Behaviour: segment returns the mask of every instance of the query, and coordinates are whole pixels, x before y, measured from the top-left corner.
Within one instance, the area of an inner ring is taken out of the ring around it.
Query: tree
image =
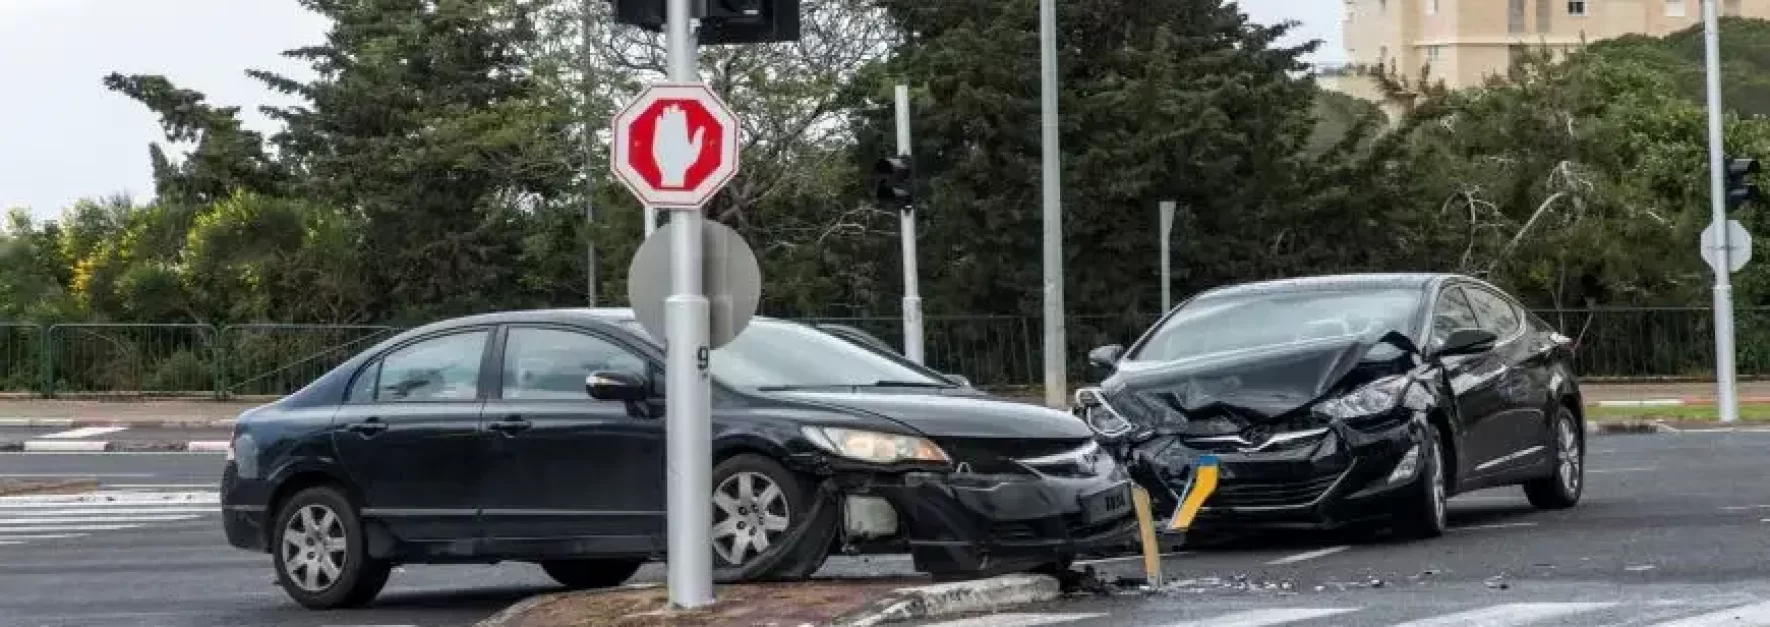
[[[160,117],[166,140],[175,143],[195,142],[195,148],[180,162],[174,163],[159,144],[149,147],[157,194],[162,201],[201,204],[217,201],[240,189],[262,192],[276,192],[287,184],[287,173],[267,154],[262,134],[244,128],[238,118],[238,107],[215,107],[208,104],[202,92],[175,87],[166,77],[154,75],[124,75],[113,73],[103,79],[107,87],[140,102]]]

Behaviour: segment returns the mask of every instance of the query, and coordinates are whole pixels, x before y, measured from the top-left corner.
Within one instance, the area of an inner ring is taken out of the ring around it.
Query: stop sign
[[[648,86],[635,100],[614,117],[612,167],[616,176],[644,203],[660,208],[693,209],[701,207],[735,175],[738,169],[739,150],[737,118],[713,92],[702,83],[660,83]]]

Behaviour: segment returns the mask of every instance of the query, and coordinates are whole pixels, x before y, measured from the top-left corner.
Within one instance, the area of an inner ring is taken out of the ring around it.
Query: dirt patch
[[[895,589],[928,584],[927,578],[903,578],[730,585],[716,587],[714,605],[690,611],[667,611],[668,592],[663,586],[549,595],[505,623],[510,627],[795,627],[802,625],[826,625],[837,617],[865,606],[871,601]]]
[[[22,479],[14,478],[0,478],[0,496],[38,494],[65,494],[85,492],[97,489],[98,483],[95,479],[83,478]]]

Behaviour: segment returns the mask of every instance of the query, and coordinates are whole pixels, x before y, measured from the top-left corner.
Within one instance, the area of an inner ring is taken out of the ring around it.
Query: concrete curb
[[[10,483],[5,481],[0,481],[0,496],[11,496],[53,494],[61,494],[96,490],[99,486],[99,482],[95,479],[85,478],[74,478],[72,479],[55,479],[22,481]]]
[[[494,615],[475,623],[473,627],[504,627],[511,624],[516,620],[534,608],[554,598],[556,594],[543,594],[530,597],[510,606]]]
[[[830,624],[840,627],[871,627],[888,623],[939,618],[962,614],[992,612],[1012,606],[1055,600],[1062,594],[1057,578],[1045,575],[1013,574],[985,579],[946,583],[898,589],[860,609],[836,618]]]
[[[32,418],[0,418],[0,427],[56,428],[111,427],[142,428],[190,429],[214,428],[219,429],[231,429],[235,423],[234,419],[212,420],[192,420],[176,419],[135,421],[107,419]]]
[[[1641,420],[1587,422],[1587,433],[1592,435],[1659,434],[1669,434],[1683,432],[1681,430],[1659,421]]]
[[[34,440],[0,440],[0,453],[129,453],[152,452],[196,453],[226,453],[230,443],[224,440],[182,441],[105,441],[32,439]]]

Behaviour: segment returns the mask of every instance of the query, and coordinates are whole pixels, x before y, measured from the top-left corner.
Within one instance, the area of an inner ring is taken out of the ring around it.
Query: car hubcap
[[[1557,437],[1558,473],[1564,488],[1570,495],[1576,493],[1579,487],[1582,475],[1580,465],[1582,461],[1579,440],[1571,421],[1564,418],[1558,422]]]
[[[791,516],[790,507],[780,487],[768,477],[758,473],[742,472],[729,477],[716,488],[714,494],[714,522],[711,533],[714,548],[720,557],[730,564],[741,565],[748,558],[763,553],[788,529]]]
[[[346,558],[347,539],[341,520],[332,509],[324,505],[315,504],[305,506],[286,523],[280,559],[290,580],[303,590],[310,592],[321,592],[330,587],[341,577]]]

